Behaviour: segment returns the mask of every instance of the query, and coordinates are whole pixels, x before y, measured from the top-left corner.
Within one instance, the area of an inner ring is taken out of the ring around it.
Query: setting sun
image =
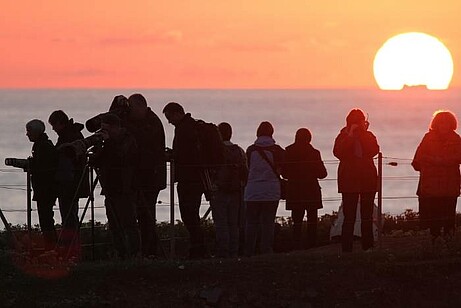
[[[406,86],[418,86],[422,85],[431,90],[440,90],[447,89],[451,81],[453,74],[453,61],[450,52],[441,41],[434,37],[423,33],[412,32],[397,35],[386,41],[376,54],[374,61],[374,75],[379,88],[385,90],[399,90]]]

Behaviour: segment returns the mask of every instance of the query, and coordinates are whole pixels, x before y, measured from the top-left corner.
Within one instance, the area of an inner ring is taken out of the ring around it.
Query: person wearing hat
[[[356,217],[357,206],[360,201],[361,229],[361,239],[362,249],[366,251],[373,248],[373,239],[372,219],[374,200],[377,189],[377,170],[373,159],[379,152],[379,146],[376,138],[374,134],[368,130],[369,124],[363,111],[359,109],[352,109],[346,118],[346,127],[342,128],[339,134],[336,138],[333,151],[334,156],[339,159],[338,176],[338,190],[342,195],[342,204],[344,215],[344,220],[341,238],[343,252],[351,252],[353,247],[353,233]]]

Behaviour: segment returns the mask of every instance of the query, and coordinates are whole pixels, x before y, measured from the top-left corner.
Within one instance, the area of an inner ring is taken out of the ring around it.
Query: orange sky
[[[336,1],[292,0],[230,0],[226,1],[198,0],[81,0],[77,1],[37,0],[0,0],[0,88],[327,88],[376,87],[372,70],[374,54],[389,37],[399,33],[413,31],[424,32],[439,38],[452,53],[455,69],[451,87],[461,87],[461,77],[457,70],[461,65],[461,1],[351,0]]]

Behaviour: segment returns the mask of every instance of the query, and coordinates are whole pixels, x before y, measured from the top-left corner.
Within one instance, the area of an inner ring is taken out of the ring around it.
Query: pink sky
[[[413,31],[424,32],[437,37],[448,47],[454,60],[455,70],[451,87],[461,87],[461,79],[457,69],[461,64],[461,1],[380,1],[358,0],[343,1],[267,0],[240,1],[178,0],[89,1],[83,0],[74,2],[45,0],[41,1],[28,0],[20,1],[0,0],[0,88],[325,88],[376,87],[372,67],[375,53],[387,39],[399,33]]]

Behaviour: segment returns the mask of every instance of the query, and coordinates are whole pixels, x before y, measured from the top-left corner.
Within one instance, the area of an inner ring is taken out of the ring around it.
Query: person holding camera
[[[133,94],[128,98],[129,112],[126,123],[125,121],[126,129],[135,137],[138,147],[138,157],[134,182],[136,193],[135,199],[137,212],[138,224],[141,236],[141,249],[143,256],[155,256],[157,251],[156,216],[155,208],[160,190],[166,189],[165,135],[164,128],[158,116],[147,106],[147,102],[143,95],[139,94]]]
[[[356,213],[358,204],[360,201],[361,229],[361,237],[362,249],[366,251],[373,248],[374,243],[373,232],[373,214],[374,200],[377,189],[377,170],[372,158],[379,153],[379,146],[376,138],[372,132],[368,131],[369,124],[362,109],[352,109],[346,117],[346,127],[342,128],[335,140],[333,154],[339,159],[338,176],[338,190],[342,195],[342,204],[344,215],[344,220],[341,238],[343,252],[351,252],[353,248],[353,233],[356,217]]]
[[[73,119],[69,119],[66,113],[61,110],[56,110],[50,114],[48,121],[58,136],[56,146],[59,155],[58,166],[56,174],[56,179],[58,186],[57,194],[58,194],[59,207],[62,221],[62,230],[60,236],[60,243],[67,251],[68,255],[73,256],[78,256],[80,247],[78,238],[79,216],[78,217],[79,198],[85,198],[89,196],[90,187],[89,184],[89,174],[85,171],[86,161],[86,155],[76,156],[71,156],[59,150],[61,145],[84,139],[82,132],[84,125],[79,123],[74,123]]]
[[[135,138],[124,128],[121,127],[121,120],[116,114],[108,113],[101,117],[101,128],[100,132],[105,140],[103,146],[95,152],[92,162],[97,169],[99,175],[102,188],[102,193],[105,197],[106,214],[108,219],[109,227],[114,241],[114,245],[119,257],[123,259],[135,257],[138,253],[139,249],[139,232],[136,217],[134,178],[138,157],[138,152]]]
[[[33,142],[32,151],[32,156],[29,165],[31,176],[31,182],[33,190],[33,200],[37,202],[37,207],[40,227],[44,238],[44,245],[46,250],[52,250],[55,248],[57,239],[55,225],[53,208],[56,200],[56,188],[55,175],[58,162],[57,152],[52,142],[45,132],[45,125],[41,120],[36,119],[29,121],[26,125],[26,134],[29,140]]]

